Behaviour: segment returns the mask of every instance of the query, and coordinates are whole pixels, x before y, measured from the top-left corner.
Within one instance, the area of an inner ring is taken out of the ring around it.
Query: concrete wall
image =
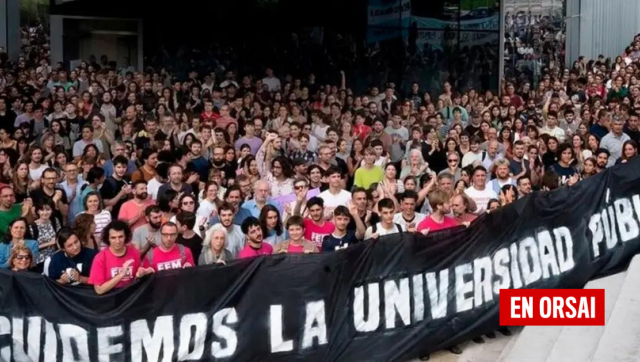
[[[50,20],[51,25],[50,29],[52,62],[79,60],[86,60],[90,55],[94,55],[98,58],[103,55],[107,55],[108,59],[117,61],[119,67],[126,66],[124,58],[129,58],[136,69],[141,70],[143,66],[143,60],[142,20],[130,19],[88,18],[59,15],[51,15]]]

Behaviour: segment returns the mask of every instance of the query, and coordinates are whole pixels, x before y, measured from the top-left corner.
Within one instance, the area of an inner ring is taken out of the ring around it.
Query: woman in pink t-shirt
[[[112,289],[125,287],[133,282],[136,278],[140,278],[155,271],[151,268],[145,268],[141,266],[139,251],[130,245],[131,236],[131,232],[125,221],[115,220],[105,227],[103,234],[103,240],[109,246],[97,254],[92,265],[88,284],[92,284],[97,294],[101,295],[106,293]]]
[[[319,248],[312,242],[304,238],[305,230],[305,221],[301,216],[295,215],[289,218],[286,224],[290,239],[279,243],[274,248],[274,254],[282,253],[297,254],[302,254],[315,253],[319,252]]]

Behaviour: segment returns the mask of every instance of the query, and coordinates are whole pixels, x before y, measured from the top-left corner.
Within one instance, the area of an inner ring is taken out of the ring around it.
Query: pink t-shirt
[[[419,232],[423,230],[428,229],[432,232],[444,229],[449,228],[455,227],[459,225],[457,221],[453,218],[445,215],[442,223],[436,223],[432,218],[430,214],[418,225],[417,230]]]
[[[249,258],[262,255],[271,255],[273,252],[273,248],[269,243],[262,242],[260,249],[255,249],[250,246],[249,243],[240,251],[239,255],[239,259]]]
[[[126,244],[126,253],[122,256],[115,256],[108,247],[97,254],[93,262],[90,273],[89,284],[96,285],[101,285],[110,280],[118,274],[122,268],[123,264],[130,259],[135,260],[128,269],[125,276],[121,280],[115,287],[116,288],[124,287],[134,281],[136,273],[141,265],[140,260],[140,255],[139,251],[129,244]]]
[[[290,243],[288,247],[288,253],[293,254],[300,254],[304,253],[304,246],[302,245],[294,245]]]
[[[151,252],[153,253],[152,264],[149,263],[149,257],[145,257],[143,264],[145,268],[151,267],[156,271],[176,269],[182,269],[186,263],[190,263],[191,266],[195,266],[193,256],[191,250],[187,247],[183,247],[184,258],[180,252],[180,247],[176,244],[170,251],[166,252],[159,247],[154,248]]]
[[[319,250],[322,250],[322,246],[323,238],[328,235],[334,232],[335,226],[332,222],[326,221],[320,226],[316,225],[311,219],[305,219],[305,232],[304,236],[306,240],[313,242]]]
[[[140,214],[141,210],[145,210],[149,205],[154,205],[154,201],[148,198],[144,203],[140,205],[136,204],[134,200],[130,200],[122,204],[119,212],[118,219],[126,221],[136,218]],[[134,224],[130,226],[132,232],[137,228],[143,225],[147,222],[144,216],[138,219]]]

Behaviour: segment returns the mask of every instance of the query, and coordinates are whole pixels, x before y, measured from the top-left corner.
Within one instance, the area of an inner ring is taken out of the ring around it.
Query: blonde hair
[[[229,235],[227,230],[222,224],[218,223],[209,228],[206,233],[203,242],[203,248],[202,252],[204,256],[204,260],[207,265],[224,261],[224,250],[228,240]],[[213,236],[216,231],[221,231],[224,236],[224,243],[221,250],[220,255],[216,257],[212,248],[211,243]]]
[[[34,265],[34,259],[32,251],[27,247],[23,245],[14,245],[8,261],[9,269],[13,269],[14,265],[14,262],[21,251],[28,254],[30,259],[30,263],[29,267],[33,267]]]

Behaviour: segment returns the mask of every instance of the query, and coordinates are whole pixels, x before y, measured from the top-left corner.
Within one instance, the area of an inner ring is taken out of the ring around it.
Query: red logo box
[[[605,294],[604,289],[500,289],[500,326],[507,326],[603,326],[605,322]]]

